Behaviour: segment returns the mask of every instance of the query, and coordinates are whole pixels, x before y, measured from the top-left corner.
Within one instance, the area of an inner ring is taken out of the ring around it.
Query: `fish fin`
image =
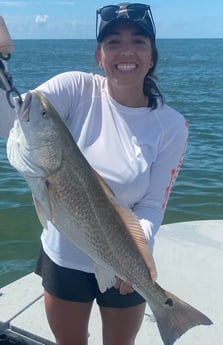
[[[143,230],[138,219],[130,209],[123,208],[118,205],[115,199],[115,195],[112,190],[107,184],[101,176],[96,172],[95,173],[97,178],[103,190],[110,201],[115,208],[121,218],[127,229],[136,246],[140,252],[145,262],[145,263],[149,270],[150,274],[152,280],[155,281],[157,277],[157,273],[154,260],[148,244],[145,237]]]
[[[113,205],[124,223],[126,228],[140,253],[143,258],[146,265],[149,270],[150,276],[154,282],[157,278],[157,273],[155,264],[152,253],[150,249],[144,233],[138,218],[136,216],[130,209],[128,209],[121,207],[113,202]]]
[[[103,267],[95,263],[94,268],[95,272],[95,276],[97,280],[100,291],[103,293],[108,289],[112,287],[116,284],[116,278],[115,273],[107,270]]]
[[[159,288],[165,292],[166,299],[162,307],[156,308],[157,307],[152,308],[153,313],[155,317],[160,334],[163,341],[165,345],[171,345],[182,335],[188,330],[193,327],[200,325],[211,325],[212,321],[205,315],[190,305],[180,299],[174,295],[164,290],[157,284],[158,289]]]
[[[43,227],[43,228],[48,229],[47,223],[47,219],[45,215],[45,212],[44,212],[42,207],[38,200],[36,199],[34,195],[33,194],[34,207],[35,205],[36,212],[38,216],[40,222]]]
[[[52,221],[50,222],[54,223],[54,218],[53,205],[52,205],[49,193],[49,182],[42,179],[36,181],[37,188],[39,193],[33,194],[33,199],[36,211],[39,219],[43,227],[47,229],[47,220]]]

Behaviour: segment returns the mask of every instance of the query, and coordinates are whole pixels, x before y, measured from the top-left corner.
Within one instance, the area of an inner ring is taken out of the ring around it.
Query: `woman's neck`
[[[113,88],[108,85],[108,92],[111,97],[117,102],[125,106],[135,108],[143,107],[147,107],[148,105],[148,98],[143,92],[143,91],[138,88],[127,88],[117,87]]]

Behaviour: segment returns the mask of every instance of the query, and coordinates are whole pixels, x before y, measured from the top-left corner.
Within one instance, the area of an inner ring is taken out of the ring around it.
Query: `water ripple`
[[[223,185],[222,181],[223,161],[223,141],[222,134],[223,124],[222,119],[223,111],[222,92],[223,88],[222,73],[222,63],[218,53],[223,50],[223,40],[218,40],[158,40],[158,46],[160,59],[157,72],[159,77],[159,84],[167,103],[177,109],[187,118],[190,128],[190,132],[188,148],[182,169],[172,192],[165,217],[164,223],[204,219],[223,219]],[[0,139],[0,244],[0,286],[32,269],[34,259],[37,253],[41,228],[40,224],[35,213],[31,195],[25,182],[8,163],[5,152],[5,141]],[[35,41],[30,40],[24,41],[16,41],[16,50],[10,63],[15,83],[20,91],[25,91],[34,87],[46,79],[63,71],[73,70],[98,71],[94,59],[93,53],[95,45],[94,41],[69,40],[39,41],[37,46]]]

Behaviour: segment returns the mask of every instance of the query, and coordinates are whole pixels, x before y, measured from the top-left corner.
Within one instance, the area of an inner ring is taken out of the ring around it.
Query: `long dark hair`
[[[143,91],[146,96],[148,96],[149,100],[149,105],[152,109],[156,109],[158,105],[157,99],[158,100],[159,99],[163,105],[164,100],[162,95],[156,83],[157,78],[155,75],[155,71],[158,60],[158,51],[153,41],[151,39],[152,54],[152,58],[153,64],[152,68],[150,68],[147,74],[144,79]]]

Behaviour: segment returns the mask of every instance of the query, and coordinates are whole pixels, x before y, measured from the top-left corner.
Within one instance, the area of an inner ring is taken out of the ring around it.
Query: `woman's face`
[[[152,55],[152,51],[150,39],[142,34],[138,27],[132,23],[117,23],[113,27],[103,40],[99,48],[97,49],[96,54],[99,64],[103,69],[108,80],[108,84],[113,87],[117,86],[132,87],[143,87],[144,79],[149,69],[153,66]]]

